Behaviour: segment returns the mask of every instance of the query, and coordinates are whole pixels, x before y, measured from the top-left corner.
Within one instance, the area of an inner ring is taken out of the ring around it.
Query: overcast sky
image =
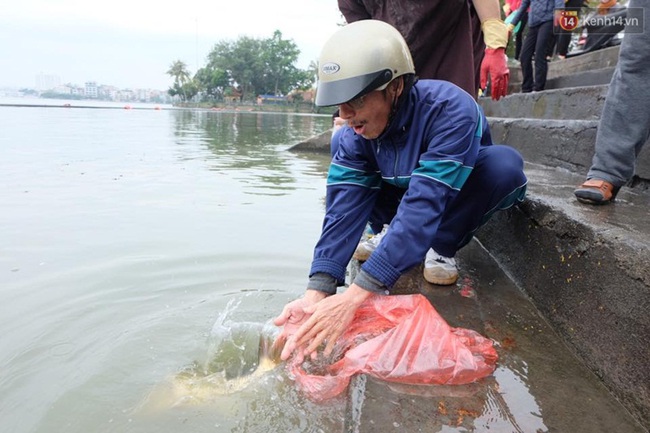
[[[150,88],[166,90],[173,82],[166,72],[173,61],[179,59],[186,63],[192,74],[205,64],[206,56],[216,42],[223,40],[235,40],[240,36],[270,38],[276,29],[281,31],[284,39],[292,39],[301,51],[297,66],[306,70],[311,60],[316,60],[323,44],[343,20],[338,10],[336,0],[194,0],[172,1],[148,0],[27,0],[13,1],[7,0],[0,11],[0,87],[35,87],[35,76],[40,73],[60,76],[61,82],[82,85],[87,81],[127,88]]]

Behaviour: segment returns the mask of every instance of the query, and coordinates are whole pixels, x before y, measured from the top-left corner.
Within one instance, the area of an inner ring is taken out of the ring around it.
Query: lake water
[[[390,389],[359,379],[354,387],[368,390],[365,414],[361,415],[362,398],[346,396],[315,404],[299,394],[282,366],[257,366],[260,340],[270,340],[276,331],[270,322],[288,301],[302,295],[323,216],[327,155],[297,155],[287,148],[329,128],[329,116],[166,110],[133,110],[0,107],[0,432],[262,432],[421,431],[401,428],[408,422],[418,424],[418,418],[402,419],[392,409],[416,404],[425,418],[440,409],[440,395],[474,395],[465,388],[441,388],[434,397],[395,397]],[[539,337],[553,335],[526,302],[516,301],[525,312],[504,314],[500,309],[506,301],[495,295],[481,313],[523,329],[522,323],[535,322],[534,336],[518,336],[519,348],[510,353],[482,390],[490,391],[474,411],[463,411],[465,419],[476,419],[472,429],[452,415],[435,420],[435,431],[504,431],[531,432],[554,431],[552,425],[572,425],[571,431],[590,431],[608,420],[622,431],[637,431],[635,426],[590,374],[570,374],[561,365],[573,362],[540,352]],[[588,395],[576,420],[562,412],[566,401],[584,393]],[[534,382],[528,371],[555,371]],[[598,415],[588,423],[580,421],[585,412]],[[456,291],[441,294],[443,301]],[[552,345],[544,339],[542,351]]]
[[[262,382],[257,389],[215,403],[220,410],[211,414],[198,402],[169,410],[163,397],[157,407],[136,410],[151,390],[194,362],[205,362],[218,324],[264,324],[304,290],[313,246],[322,222],[325,172],[324,161],[300,158],[285,149],[327,128],[330,118],[319,116],[140,110],[104,110],[0,107],[0,293],[3,299],[0,305],[0,430],[4,432],[178,431],[182,428],[230,431],[242,425],[246,406],[274,394],[281,381]],[[296,404],[283,408],[295,410],[294,422],[307,422]],[[269,423],[260,411],[260,422]],[[249,425],[257,421],[246,417]]]

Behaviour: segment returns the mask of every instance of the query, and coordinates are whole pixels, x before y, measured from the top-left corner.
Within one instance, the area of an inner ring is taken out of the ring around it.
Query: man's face
[[[355,133],[362,136],[367,139],[375,139],[382,133],[387,126],[391,109],[392,99],[389,92],[385,90],[371,92],[363,96],[339,105],[339,115],[342,119],[346,120],[348,125],[354,129]]]

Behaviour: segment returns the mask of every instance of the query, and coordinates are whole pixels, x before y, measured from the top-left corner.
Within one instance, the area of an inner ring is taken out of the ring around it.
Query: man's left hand
[[[323,354],[328,357],[334,348],[336,342],[353,320],[355,312],[361,303],[373,294],[352,283],[345,292],[330,296],[304,309],[308,318],[293,335],[289,337],[281,354],[281,359],[286,361],[294,352],[298,362],[302,362],[305,356],[315,356],[317,348],[322,344],[327,343]]]
[[[272,347],[272,353],[283,353],[287,342],[307,320],[311,313],[305,312],[309,307],[319,302],[327,296],[324,292],[313,290],[306,290],[304,296],[289,303],[284,307],[280,315],[273,320],[275,325],[283,327],[282,331],[275,341]]]

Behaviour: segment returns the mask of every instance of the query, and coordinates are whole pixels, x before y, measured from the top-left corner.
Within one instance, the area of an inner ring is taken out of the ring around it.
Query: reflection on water
[[[304,131],[320,132],[325,129],[325,118],[312,116],[256,113],[178,111],[174,113],[176,142],[181,146],[189,144],[192,153],[197,141],[205,145],[214,155],[208,158],[209,169],[231,177],[247,185],[245,194],[282,195],[299,185],[294,170],[294,157],[287,153],[280,152],[273,144],[284,143],[283,150],[288,148],[305,138]],[[191,153],[180,158],[195,158]],[[318,170],[314,175],[321,176],[323,172]]]
[[[267,323],[304,290],[313,248],[322,223],[327,156],[297,155],[286,151],[290,146],[329,128],[330,117],[245,113],[0,107],[3,128],[0,137],[0,330],[0,432],[264,432],[510,431],[525,432],[552,431],[596,432],[601,425],[619,432],[637,431],[590,375],[564,358],[557,362],[546,350],[567,351],[551,332],[529,331],[535,312],[508,312],[503,296],[504,283],[496,282],[486,297],[477,285],[474,298],[460,298],[454,290],[441,291],[434,300],[448,309],[443,316],[460,322],[452,325],[481,329],[472,316],[493,324],[484,331],[500,344],[500,366],[489,380],[466,387],[431,387],[425,392],[356,378],[348,393],[322,403],[313,403],[298,392],[283,367],[265,358],[260,348],[276,331]],[[476,278],[485,286],[493,283],[494,262],[481,267],[487,274]],[[509,294],[523,310],[530,304],[515,295]],[[566,402],[579,401],[566,416]]]

